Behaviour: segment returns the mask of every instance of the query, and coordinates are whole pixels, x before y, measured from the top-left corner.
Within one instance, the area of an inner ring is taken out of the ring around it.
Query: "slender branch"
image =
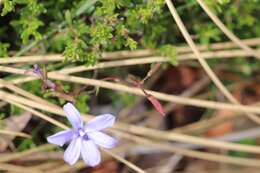
[[[37,152],[49,150],[54,148],[55,147],[54,145],[46,144],[44,145],[38,146],[37,148],[33,148],[28,150],[16,153],[11,153],[5,156],[1,156],[0,158],[0,162],[7,162],[12,160],[17,159],[21,157],[23,157],[29,155],[30,155]]]
[[[260,113],[260,108],[255,106],[249,106],[233,104],[226,103],[222,103],[197,99],[188,98],[184,97],[166,94],[150,90],[146,90],[146,92],[152,95],[156,98],[160,100],[186,105],[190,105],[214,109],[225,109],[232,110],[236,112],[241,112],[256,113]],[[60,73],[55,72],[51,72],[47,74],[50,79],[62,80],[63,81],[76,83],[88,85],[96,86],[109,89],[121,91],[141,96],[145,96],[145,95],[140,89],[110,82],[98,80],[79,77],[65,75]],[[8,67],[6,67],[0,66],[0,71],[2,71],[20,74],[24,74],[25,70]]]
[[[56,162],[52,160],[53,161],[47,162],[45,162],[35,166],[31,166],[30,168],[43,170],[54,169],[61,166],[63,163],[60,161],[56,161]]]
[[[247,138],[255,138],[259,136],[260,132],[260,128],[258,127],[256,128],[252,128],[247,130],[236,132],[222,136],[213,138],[217,140],[230,141],[238,141]],[[199,148],[199,146],[192,145],[186,144],[178,144],[183,148],[192,149]],[[176,160],[175,165],[177,165],[177,163],[184,157],[181,155],[177,154],[173,156]]]
[[[118,130],[112,130],[115,134],[119,130],[123,131],[126,133],[133,133],[137,135],[141,135],[158,139],[175,141],[187,143],[198,144],[203,146],[220,148],[225,149],[239,150],[247,152],[260,153],[260,148],[255,146],[249,146],[238,144],[224,142],[205,139],[206,138],[197,137],[186,135],[169,132],[162,131],[143,127],[117,122],[114,126],[113,128]],[[64,112],[60,113],[61,108],[57,110],[55,107],[51,107],[46,105],[38,104],[36,102],[32,105],[31,101],[23,98],[23,99],[20,98],[23,104],[28,104],[27,106],[23,106],[24,109],[28,106],[33,106],[38,108],[39,109],[57,114],[59,112],[60,115],[64,116]],[[1,98],[5,98],[5,100],[12,100],[18,101],[19,96],[13,96],[12,99],[11,99],[10,94],[6,94],[3,96],[2,94]],[[85,121],[90,119],[94,116],[83,116],[83,117]],[[26,110],[33,113],[32,110],[27,108]],[[34,112],[38,112],[36,111],[34,110]]]
[[[31,138],[31,135],[25,134],[27,133],[18,132],[7,130],[0,129],[0,134],[10,135],[13,136],[17,136],[27,138]]]
[[[24,90],[10,83],[5,81],[5,80],[0,79],[0,86],[2,85],[7,88],[10,89],[10,90],[15,92],[30,99],[38,102],[44,104],[51,105],[53,104],[51,104],[47,101],[39,97],[34,95],[35,94],[31,94],[31,93]]]
[[[102,68],[117,67],[127,66],[131,65],[146,64],[160,62],[167,62],[168,60],[167,58],[163,57],[149,57],[145,58],[131,59],[108,62],[103,62],[91,67],[81,66],[67,68],[57,71],[66,74],[81,72],[91,70]],[[250,56],[243,53],[246,53],[242,50],[235,50],[233,51],[228,51],[208,52],[202,53],[203,57],[206,58],[210,58],[214,57],[215,58],[228,58],[236,56]],[[12,83],[17,84],[28,82],[37,79],[36,77],[29,77],[17,79],[14,79]],[[177,57],[180,60],[178,61],[194,59],[194,54],[184,54],[186,55],[181,55]],[[9,71],[7,67],[1,66],[0,65],[0,69],[7,72],[12,72],[10,71],[15,72],[15,71],[10,69]],[[16,70],[16,73],[21,74],[25,72],[21,70]],[[3,87],[0,83],[0,88]]]
[[[146,90],[146,92],[152,95],[156,98],[160,100],[178,103],[180,104],[197,106],[200,107],[204,107],[216,109],[227,109],[232,110],[238,112],[242,111],[245,112],[249,112],[260,113],[260,108],[258,107],[251,106],[237,105],[232,104],[215,102],[189,98],[178,96],[166,94],[150,90]],[[128,93],[135,94],[141,96],[145,96],[145,95],[140,89],[123,85],[110,82],[97,80],[72,76],[69,76],[58,73],[51,73],[49,76],[50,78],[58,80],[66,81],[70,82],[83,84],[96,86],[109,89],[127,92]]]
[[[10,171],[18,173],[26,173],[30,172],[35,173],[43,173],[43,172],[37,169],[29,168],[22,166],[20,166],[9,164],[0,163],[0,170],[9,171]]]
[[[64,59],[63,55],[61,54],[51,54],[49,55],[44,55],[26,56],[10,57],[0,58],[0,64],[16,63],[41,62],[48,62],[63,61]],[[149,56],[153,55],[153,51],[151,50],[137,50],[135,51],[120,51],[103,53],[101,59],[115,59],[120,58],[139,57]]]
[[[60,54],[51,54],[49,55],[41,55],[14,57],[0,58],[0,64],[19,63],[26,63],[31,62],[29,63],[44,62],[51,62],[60,61],[64,60],[64,57]],[[131,58],[143,57],[152,56],[155,54],[153,50],[145,49],[143,50],[128,51],[124,50],[123,51],[107,52],[102,54],[101,59],[108,60]],[[222,43],[215,43],[208,46],[204,45],[198,45],[197,48],[201,51],[205,51],[209,49],[209,47],[211,51],[216,50],[220,50],[220,51],[221,52],[225,52],[228,53],[229,51],[231,56],[233,52],[233,50],[222,50],[220,49],[228,49],[235,48],[238,46],[232,42],[224,42]],[[252,39],[248,39],[242,40],[242,43],[248,46],[255,46],[260,44],[260,38],[250,38]],[[178,55],[182,57],[183,56],[188,53],[192,52],[191,48],[186,46],[181,46],[176,48]],[[245,53],[248,57],[249,56],[253,55],[249,52],[245,51],[240,51],[242,54],[243,57]],[[241,55],[240,54],[235,54],[235,55],[239,56]],[[194,54],[190,55],[194,58]]]
[[[5,100],[5,101],[10,103],[11,104],[16,105],[16,106],[21,108],[27,111],[32,113],[32,114],[37,116],[41,118],[42,119],[46,120],[46,121],[51,123],[52,124],[56,125],[56,126],[61,128],[64,129],[69,129],[69,127],[52,118],[47,116],[47,115],[41,113],[33,109],[27,107],[23,105],[12,100]]]
[[[155,63],[163,62],[167,62],[170,60],[166,57],[156,56],[152,57],[150,57],[131,59],[104,62],[99,63],[96,65],[88,67],[84,66],[80,66],[62,69],[58,72],[67,73],[75,73],[79,72],[92,70],[99,69],[115,67],[121,67],[133,65],[137,65]],[[230,51],[222,51],[210,52],[206,52],[202,53],[202,57],[207,59],[214,58],[214,59],[221,58],[232,58],[237,57],[250,56],[249,54],[247,55],[245,54],[246,52],[242,50],[234,50]],[[181,62],[187,60],[191,60],[196,58],[193,53],[188,53],[190,54],[177,55],[177,59]],[[258,51],[260,52],[260,48]]]
[[[203,58],[201,55],[200,51],[197,48],[191,37],[183,23],[176,10],[171,0],[166,0],[167,5],[170,10],[171,13],[176,22],[184,37],[188,44],[191,48],[196,56],[197,59],[210,78],[215,84],[217,87],[224,95],[229,101],[237,105],[241,105],[240,104],[227,89],[222,83],[212,70],[207,63]],[[260,124],[260,118],[256,115],[248,113],[245,114],[250,118],[248,119],[250,119],[259,124]]]
[[[228,156],[224,156],[216,154],[209,153],[196,151],[185,149],[177,147],[173,147],[173,145],[166,143],[162,142],[158,143],[154,143],[154,141],[140,137],[132,135],[133,134],[118,133],[122,138],[126,137],[131,140],[144,145],[148,144],[147,145],[155,147],[160,150],[163,150],[179,154],[187,156],[201,159],[206,160],[218,162],[247,166],[260,167],[260,160],[258,159],[253,159],[237,158]]]
[[[60,70],[58,71],[67,74],[81,72],[91,70],[106,68],[115,67],[120,67],[134,65],[147,64],[161,62],[167,62],[170,60],[169,59],[165,57],[156,56],[154,57],[149,57],[133,59],[120,60],[108,62],[102,62],[94,66],[89,67],[83,66],[71,67]],[[242,50],[233,50],[231,51],[226,51],[206,52],[202,53],[203,58],[230,58],[239,56],[243,57],[244,56],[251,56]],[[180,61],[196,59],[193,53],[188,53],[190,54],[186,54],[178,56],[177,55],[177,59]],[[26,77],[28,78],[15,79],[15,84],[17,84],[31,81],[36,79],[38,78],[32,77]],[[0,66],[0,68],[4,68],[4,66]],[[257,50],[260,51],[260,49]],[[17,73],[20,74],[22,73]]]
[[[32,56],[13,57],[7,58],[0,58],[0,64],[4,64],[23,63],[28,63],[28,62],[32,63],[43,62],[41,63],[49,62],[53,62],[60,61],[64,60],[64,57],[63,57],[59,54],[55,55],[44,55],[36,56],[38,55]],[[217,51],[206,51],[201,53],[201,56],[206,59],[210,59],[215,58],[213,59],[220,58],[233,58],[238,56],[249,57],[251,56],[251,54],[243,50],[219,50]],[[129,54],[134,56],[126,56],[119,58],[122,59],[126,58],[135,60],[142,59],[147,59],[148,62],[149,63],[160,62],[165,62],[170,60],[166,57],[158,56],[153,55],[155,54],[148,54],[145,56],[137,56],[136,57],[134,53]],[[195,55],[192,53],[190,53],[190,49],[186,47],[181,47],[183,48],[179,48],[178,54],[176,58],[180,61],[196,59]],[[90,69],[96,67],[103,68],[101,67],[105,66],[104,64],[116,62],[121,62],[119,61],[114,61],[114,57],[112,62],[103,62],[97,64],[97,65],[90,67]],[[256,49],[255,52],[259,54],[260,49]],[[148,61],[149,57],[153,59],[153,60],[150,62]],[[218,48],[217,44],[216,46],[216,50]],[[114,53],[115,54],[117,52],[113,52],[110,54]],[[225,45],[229,47],[229,44]],[[131,65],[136,65],[134,64],[128,64]],[[144,58],[139,58],[141,57],[146,57]],[[154,59],[153,58],[157,58],[159,59]],[[260,39],[259,42],[260,44]]]

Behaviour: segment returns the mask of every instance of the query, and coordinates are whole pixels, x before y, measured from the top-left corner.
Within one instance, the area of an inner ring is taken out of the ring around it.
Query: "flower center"
[[[79,129],[78,132],[79,136],[83,137],[86,133],[85,133],[83,129]]]

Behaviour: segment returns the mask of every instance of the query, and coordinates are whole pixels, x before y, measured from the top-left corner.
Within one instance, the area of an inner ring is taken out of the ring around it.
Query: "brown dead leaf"
[[[22,115],[18,116],[12,116],[9,118],[3,120],[3,125],[5,130],[11,130],[9,131],[19,132],[23,130],[31,118],[31,113],[27,112],[24,112]],[[6,149],[15,137],[16,136],[12,136],[2,135],[0,137],[0,152],[2,152],[6,150]]]
[[[193,85],[191,84],[195,82],[193,81],[196,81],[198,75],[192,68],[183,66],[184,67],[179,68],[179,72],[181,77],[181,84],[186,87],[191,86],[189,85]]]

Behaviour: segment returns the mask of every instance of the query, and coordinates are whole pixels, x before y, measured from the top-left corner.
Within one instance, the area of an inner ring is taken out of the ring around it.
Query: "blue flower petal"
[[[96,144],[108,149],[113,148],[117,145],[118,141],[114,138],[104,133],[100,132],[90,132],[89,134],[88,132],[88,137]]]
[[[79,158],[80,157],[80,153],[82,144],[82,139],[80,138],[74,138],[66,150],[64,154],[64,158],[65,162],[69,163],[71,165],[75,164]]]
[[[74,106],[73,104],[69,103],[68,103],[64,105],[63,108],[65,112],[67,119],[69,120],[75,130],[76,129],[81,128],[83,125],[83,121],[79,112]]]
[[[116,118],[111,114],[102,114],[104,115],[100,115],[91,120],[86,124],[84,128],[86,132],[90,132],[103,130],[103,129],[107,128],[112,127],[115,122]]]
[[[72,139],[72,138],[74,134],[75,133],[71,130],[64,130],[66,131],[62,131],[57,133],[53,135],[48,137],[47,140],[50,143],[57,145],[62,146],[67,142]]]
[[[101,162],[101,158],[100,153],[97,147],[93,142],[94,141],[88,140],[82,140],[82,147],[81,154],[83,159],[86,164],[92,167],[96,166],[97,165]]]

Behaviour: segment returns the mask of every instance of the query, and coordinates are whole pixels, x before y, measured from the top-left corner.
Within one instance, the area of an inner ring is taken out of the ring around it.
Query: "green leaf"
[[[2,2],[4,6],[2,10],[1,16],[5,16],[7,14],[12,11],[14,11],[14,7],[15,3],[11,0],[3,0],[3,2]]]
[[[65,19],[69,26],[72,26],[72,18],[71,14],[69,10],[66,10],[65,15]]]

